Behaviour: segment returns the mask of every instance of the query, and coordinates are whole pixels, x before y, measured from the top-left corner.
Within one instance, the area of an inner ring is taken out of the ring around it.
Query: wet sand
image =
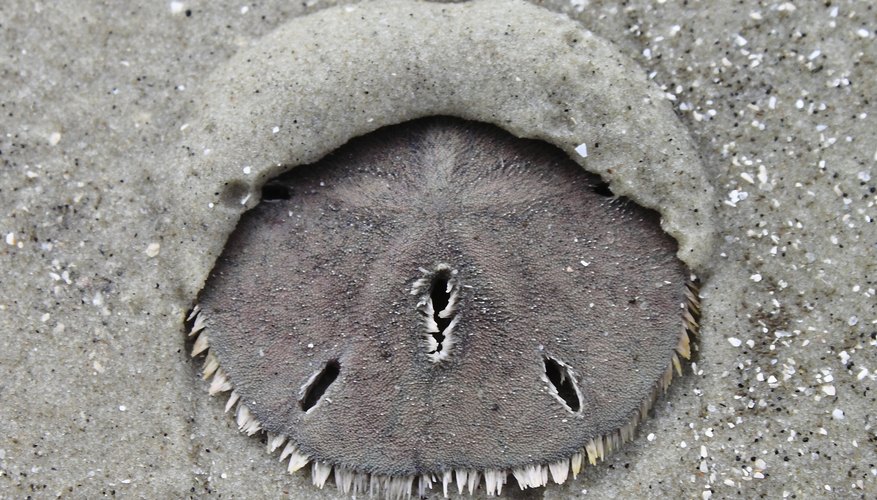
[[[180,142],[211,72],[283,22],[332,4],[162,2],[144,7],[65,1],[50,5],[9,1],[0,8],[3,29],[0,98],[0,370],[0,495],[13,497],[186,496],[341,498],[331,485],[316,491],[305,474],[289,476],[258,440],[240,434],[218,400],[208,398],[186,349],[182,320],[204,268],[190,269],[190,276],[162,265],[172,248],[186,248],[195,231],[210,232],[210,227],[187,228],[174,207],[192,201],[174,166],[160,163]],[[755,8],[716,1],[697,4],[688,12],[675,2],[604,2],[576,0],[539,4],[571,16],[633,58],[661,90],[692,139],[713,188],[718,245],[704,275],[702,330],[696,362],[657,404],[635,440],[570,483],[522,493],[509,484],[508,496],[525,498],[638,497],[875,496],[877,488],[873,390],[877,371],[877,274],[875,76],[877,13],[860,1],[825,6],[812,2],[778,3]],[[204,266],[213,248],[192,259]]]

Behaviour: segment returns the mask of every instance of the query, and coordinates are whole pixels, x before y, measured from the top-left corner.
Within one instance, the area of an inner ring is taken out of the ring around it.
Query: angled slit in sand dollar
[[[267,431],[269,451],[277,449],[291,472],[310,464],[313,482],[320,488],[332,477],[343,492],[382,492],[391,498],[433,489],[499,494],[510,479],[523,489],[576,477],[585,461],[594,463],[632,437],[635,427],[680,366],[678,356],[689,357],[689,333],[696,331],[698,307],[686,267],[676,256],[677,243],[660,229],[658,214],[612,195],[598,177],[585,172],[562,152],[542,142],[520,139],[489,125],[448,118],[431,118],[388,127],[354,140],[314,165],[297,168],[265,184],[262,202],[243,216],[199,297],[199,305],[192,315],[193,355],[206,353],[204,372],[211,394],[230,393],[227,410],[234,410],[239,427],[248,434]]]

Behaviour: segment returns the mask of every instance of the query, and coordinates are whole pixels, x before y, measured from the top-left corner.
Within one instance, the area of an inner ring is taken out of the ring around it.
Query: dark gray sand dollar
[[[264,185],[261,202],[242,217],[202,292],[193,318],[194,356],[208,350],[204,378],[212,377],[211,393],[231,391],[228,409],[235,408],[239,426],[248,433],[269,432],[269,450],[280,448],[292,471],[310,463],[314,482],[321,488],[333,471],[337,486],[345,492],[382,491],[394,498],[441,483],[446,495],[450,482],[473,493],[483,480],[487,494],[499,493],[510,475],[522,489],[577,475],[585,459],[593,463],[628,439],[660,390],[668,385],[678,355],[689,356],[688,334],[696,329],[697,303],[688,287],[689,272],[676,256],[677,242],[660,229],[658,214],[612,194],[600,178],[585,172],[561,151],[542,142],[517,138],[493,126],[448,118],[431,118],[388,127],[354,140],[314,165],[294,169]]]

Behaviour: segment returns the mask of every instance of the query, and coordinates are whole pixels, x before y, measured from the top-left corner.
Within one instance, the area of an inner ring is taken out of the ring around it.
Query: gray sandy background
[[[719,245],[704,292],[704,312],[700,358],[657,404],[652,418],[641,426],[637,439],[569,484],[522,493],[510,484],[509,496],[526,498],[611,497],[874,497],[877,493],[877,421],[874,389],[877,376],[877,280],[875,72],[877,9],[867,2],[607,2],[577,0],[537,3],[576,18],[638,61],[665,94],[692,136],[715,188]],[[167,214],[168,192],[185,198],[186,191],[171,183],[174,167],[155,162],[177,144],[190,107],[207,75],[236,52],[291,18],[334,5],[328,2],[196,2],[135,4],[70,1],[47,3],[5,1],[0,6],[0,400],[0,497],[190,496],[340,498],[332,486],[319,493],[304,475],[289,476],[256,439],[240,435],[219,401],[208,398],[185,351],[181,305],[172,275],[158,265],[163,242],[187,237]]]

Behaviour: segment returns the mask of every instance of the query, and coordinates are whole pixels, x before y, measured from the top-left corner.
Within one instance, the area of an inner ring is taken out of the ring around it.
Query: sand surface
[[[217,248],[202,235],[226,231],[236,215],[222,211],[214,223],[194,209],[188,221],[181,207],[197,204],[205,185],[187,181],[170,161],[186,141],[186,124],[198,122],[213,71],[290,19],[334,5],[328,2],[286,3],[168,2],[140,5],[71,1],[44,4],[10,1],[0,6],[0,237],[0,497],[190,496],[341,498],[332,486],[318,492],[304,474],[289,476],[257,439],[242,436],[222,409],[223,401],[208,398],[186,349],[182,320]],[[607,2],[577,0],[536,2],[576,18],[586,28],[616,44],[660,90],[689,136],[714,192],[711,200],[694,199],[713,207],[718,246],[704,267],[702,332],[698,360],[660,401],[634,441],[569,484],[521,493],[512,484],[507,494],[517,498],[619,497],[872,497],[877,495],[877,437],[874,388],[877,377],[877,207],[877,127],[874,108],[877,11],[864,2],[775,2],[747,5],[720,2]],[[184,253],[187,270],[168,263]]]

